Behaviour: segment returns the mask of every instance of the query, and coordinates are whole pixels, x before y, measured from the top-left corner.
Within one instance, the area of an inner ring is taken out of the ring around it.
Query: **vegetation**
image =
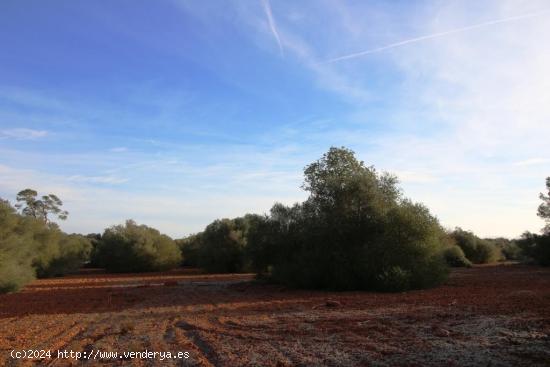
[[[545,220],[546,224],[542,231],[547,235],[550,235],[550,177],[546,177],[546,188],[547,194],[540,193],[540,199],[543,201],[538,208],[538,213],[537,211],[538,216]]]
[[[468,260],[473,263],[478,264],[483,264],[494,263],[500,260],[502,255],[501,254],[499,248],[489,241],[481,239],[471,232],[462,230],[461,228],[456,228],[454,232],[451,235],[457,244],[462,250]]]
[[[205,230],[200,235],[201,246],[198,249],[198,266],[209,272],[237,272],[242,269],[244,260],[243,257],[245,243],[243,228],[237,225],[235,221],[228,219],[223,219],[215,221],[207,226]]]
[[[518,243],[519,246],[525,255],[536,263],[543,266],[550,266],[550,177],[546,177],[546,183],[547,195],[540,193],[540,199],[543,201],[538,208],[538,216],[545,220],[546,224],[542,231],[541,235],[534,234],[529,232],[524,233]]]
[[[496,238],[492,239],[486,239],[484,240],[498,248],[502,256],[501,257],[502,260],[514,260],[512,261],[522,260],[523,257],[521,249],[518,245],[515,240],[510,240],[506,238]]]
[[[7,292],[16,291],[37,276],[44,277],[63,275],[77,270],[86,261],[92,246],[87,239],[77,235],[65,235],[54,223],[46,222],[40,216],[36,217],[28,211],[23,211],[24,215],[18,214],[12,206],[6,201],[0,199],[0,292]]]
[[[529,232],[525,232],[522,236],[517,242],[523,253],[526,257],[530,259],[534,262],[540,265],[545,266],[550,266],[550,234],[546,233],[546,234],[539,235]]]
[[[85,263],[89,259],[92,247],[90,240],[83,236],[75,234],[67,235],[59,232],[60,237],[56,246],[51,247],[49,256],[49,260],[44,262],[40,257],[41,262],[35,264],[38,278],[60,276],[78,271]]]
[[[447,247],[444,251],[444,257],[448,265],[454,267],[471,267],[472,263],[467,259],[462,249],[456,245]]]
[[[68,213],[61,209],[62,201],[52,193],[38,198],[38,193],[31,189],[22,190],[17,195],[19,213],[6,201],[0,199],[0,292],[15,291],[36,277],[60,276],[77,270],[84,265],[103,267],[112,272],[140,272],[166,270],[182,265],[197,266],[209,272],[232,272],[255,271],[259,276],[290,286],[310,288],[327,288],[339,290],[362,289],[397,291],[435,286],[446,279],[449,267],[469,267],[472,263],[481,264],[528,258],[542,265],[550,266],[550,176],[546,181],[548,195],[541,194],[542,203],[537,212],[547,222],[542,235],[527,232],[516,242],[504,238],[482,239],[471,232],[457,228],[451,233],[445,232],[426,207],[403,197],[396,178],[386,173],[381,173],[357,160],[352,150],[333,147],[320,159],[305,167],[303,188],[310,193],[307,201],[288,206],[276,202],[267,216],[248,214],[242,217],[216,220],[207,226],[204,231],[176,241],[153,228],[128,220],[125,224],[107,228],[103,234],[66,235],[50,220],[50,216],[66,220]]]
[[[105,268],[111,272],[142,272],[166,270],[179,266],[182,260],[180,252],[175,242],[169,237],[160,233],[158,230],[144,225],[139,225],[129,219],[124,225],[117,225],[106,229],[95,249],[94,258],[98,265]]]
[[[18,203],[14,206],[21,210],[23,215],[29,216],[41,220],[46,224],[49,223],[48,215],[53,214],[60,220],[64,220],[68,217],[68,212],[61,209],[63,203],[56,195],[52,194],[42,196],[41,199],[37,199],[38,192],[30,188],[18,192],[16,199]]]
[[[431,215],[426,207],[402,197],[395,177],[387,174],[380,174],[374,169],[357,160],[352,151],[344,148],[332,148],[322,158],[306,167],[303,188],[310,192],[309,198],[303,203],[289,207],[276,203],[266,221],[259,221],[260,230],[253,231],[254,237],[249,238],[249,253],[256,254],[252,259],[253,267],[264,272],[274,281],[293,286],[310,288],[353,289],[373,289],[385,291],[393,291],[434,286],[446,279],[448,270],[442,255],[443,248],[440,239],[443,231],[436,218]]]
[[[199,267],[198,255],[199,249],[201,245],[201,234],[193,234],[184,238],[175,240],[176,243],[179,248],[183,258],[182,265],[186,266]]]

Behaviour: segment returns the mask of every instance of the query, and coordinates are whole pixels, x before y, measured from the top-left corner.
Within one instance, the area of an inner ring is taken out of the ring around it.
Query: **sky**
[[[177,238],[199,231],[214,219],[267,212],[276,201],[289,205],[308,197],[301,187],[304,168],[333,146],[346,146],[368,165],[397,175],[405,196],[425,204],[446,228],[462,227],[484,237],[516,237],[526,230],[538,232],[544,223],[535,215],[550,167],[550,4],[547,0],[421,1],[265,0],[61,1],[1,0],[0,11],[0,196],[13,202],[17,192],[30,186],[42,194],[54,193],[62,199],[70,217],[59,225],[67,232],[94,233],[131,218]]]

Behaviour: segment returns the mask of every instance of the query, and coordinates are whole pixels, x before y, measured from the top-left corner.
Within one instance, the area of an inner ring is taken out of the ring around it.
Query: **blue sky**
[[[544,225],[536,215],[539,194],[550,171],[550,8],[546,1],[276,1],[272,0],[182,1],[2,1],[0,5],[0,197],[13,200],[17,191],[27,187],[60,195],[71,215],[61,228],[71,232],[99,232],[130,217],[177,237],[200,230],[213,219],[267,211],[275,201],[290,204],[307,196],[300,188],[303,167],[323,154],[331,146],[348,146],[366,163],[398,175],[406,195],[427,205],[446,227],[462,226],[484,236],[517,236],[525,230],[537,231]]]

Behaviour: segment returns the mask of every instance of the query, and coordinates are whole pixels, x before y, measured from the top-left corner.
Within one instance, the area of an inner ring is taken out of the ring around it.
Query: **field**
[[[394,294],[358,292],[301,291],[255,282],[251,274],[203,275],[191,270],[141,275],[133,274],[109,275],[92,270],[68,277],[35,281],[19,293],[0,295],[0,365],[102,365],[169,366],[173,365],[226,366],[252,365],[283,366],[550,366],[550,269],[510,264],[495,266],[482,266],[454,271],[446,285],[434,289]],[[99,351],[136,351],[189,352],[189,359],[172,359],[104,358],[99,360],[54,358],[41,360],[11,359],[10,353],[12,349],[65,350],[90,354]]]

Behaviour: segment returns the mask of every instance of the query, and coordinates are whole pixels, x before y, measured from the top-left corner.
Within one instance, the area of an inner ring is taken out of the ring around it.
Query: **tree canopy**
[[[446,277],[447,267],[442,256],[442,246],[440,242],[442,230],[436,218],[431,215],[425,206],[403,198],[395,177],[385,173],[381,174],[357,159],[350,149],[332,147],[324,156],[306,167],[303,188],[311,194],[305,202],[289,207],[277,203],[272,209],[266,224],[259,223],[266,236],[256,235],[248,240],[249,252],[258,254],[252,262],[253,268],[262,268],[273,280],[294,286],[319,288],[396,290],[427,287],[438,284]]]
[[[40,220],[47,224],[49,223],[48,215],[55,215],[58,219],[63,220],[67,219],[68,213],[67,211],[61,209],[63,203],[56,195],[52,194],[45,195],[38,199],[37,198],[38,194],[35,190],[27,188],[27,189],[20,191],[17,195],[16,199],[18,203],[14,206],[18,209],[20,209],[23,215],[29,216]]]

